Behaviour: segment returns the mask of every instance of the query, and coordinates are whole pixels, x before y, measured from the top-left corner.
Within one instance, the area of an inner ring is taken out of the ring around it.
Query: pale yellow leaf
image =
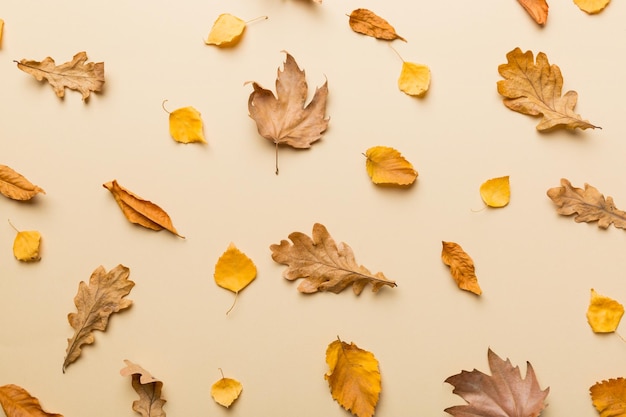
[[[610,333],[616,330],[624,313],[624,308],[622,304],[608,297],[599,294],[593,289],[591,289],[591,300],[586,314],[588,322],[594,332],[599,333]]]
[[[27,391],[23,388],[17,385],[9,384],[0,387],[0,404],[7,417],[63,417],[61,414],[49,413],[43,410],[38,399],[34,397]]]
[[[243,387],[239,381],[235,379],[223,377],[211,386],[211,395],[217,403],[227,408],[238,398],[242,391]]]
[[[416,180],[418,173],[413,167],[413,165],[402,156],[400,152],[393,148],[384,146],[377,146],[368,149],[365,154],[366,158],[366,169],[368,174],[375,184],[387,184],[404,186],[412,184]]]
[[[186,107],[180,108],[169,113],[169,130],[173,139],[181,143],[192,143],[197,142],[202,143],[206,143],[203,130],[203,123],[200,112],[193,107],[190,106]]]
[[[498,208],[506,206],[510,200],[510,189],[509,176],[504,176],[502,177],[493,178],[484,182],[480,187],[480,195],[487,206]]]
[[[574,3],[583,11],[589,14],[594,14],[598,13],[604,9],[610,2],[610,0],[574,0]]]
[[[220,47],[231,47],[236,45],[242,37],[246,27],[246,23],[241,19],[231,14],[225,13],[224,14],[220,14],[214,23],[206,41],[204,42],[208,45],[214,45]]]
[[[26,262],[39,261],[40,259],[40,250],[41,234],[37,231],[19,231],[14,239],[13,248],[13,252],[16,259]]]
[[[398,80],[398,85],[399,89],[409,95],[420,97],[424,95],[428,90],[430,85],[431,75],[429,67],[425,65],[404,61],[402,67],[400,76]]]

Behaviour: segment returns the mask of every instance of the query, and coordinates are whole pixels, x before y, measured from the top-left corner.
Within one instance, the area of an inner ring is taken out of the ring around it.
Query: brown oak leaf
[[[9,167],[4,165],[0,165],[0,193],[11,199],[24,201],[25,200],[29,200],[39,193],[45,194],[45,191],[41,188],[33,184],[23,176]]]
[[[546,0],[518,0],[519,2],[533,19],[535,20],[537,24],[542,25],[546,23],[548,15],[548,11],[549,7]]]
[[[356,263],[352,249],[345,243],[336,243],[323,225],[316,223],[313,227],[312,238],[300,232],[293,232],[288,237],[293,243],[283,239],[279,244],[271,244],[272,259],[277,262],[288,266],[282,276],[288,280],[304,279],[298,287],[298,291],[305,293],[311,293],[327,291],[338,293],[351,285],[355,294],[359,295],[368,283],[372,285],[372,289],[375,293],[384,286],[396,287],[396,282],[387,279],[382,272],[373,274],[366,268]]]
[[[327,129],[329,118],[325,116],[326,104],[328,92],[327,80],[321,87],[317,88],[311,101],[305,105],[308,93],[308,85],[305,78],[305,72],[299,68],[295,59],[287,52],[283,70],[278,69],[276,83],[276,97],[271,90],[262,88],[256,82],[252,82],[253,90],[249,97],[248,104],[249,115],[256,123],[259,134],[274,143],[276,148],[276,174],[278,174],[278,145],[283,144],[302,149],[310,148],[312,143],[322,138],[323,132]]]
[[[398,35],[393,27],[384,19],[367,9],[360,8],[351,12],[349,16],[349,24],[352,30],[355,32],[383,40],[392,40],[399,39],[406,42],[406,39]]]
[[[471,372],[463,371],[458,374],[449,377],[444,381],[454,386],[453,392],[463,398],[469,404],[453,406],[445,409],[444,411],[456,417],[468,417],[472,416],[491,417],[537,417],[545,407],[544,401],[549,392],[549,388],[541,390],[531,364],[527,361],[527,368],[526,377],[522,379],[519,367],[513,367],[509,360],[503,360],[489,348],[488,353],[488,361],[492,376],[485,374],[475,369]]]
[[[19,69],[33,76],[39,81],[46,79],[53,88],[57,96],[63,98],[65,93],[65,88],[76,90],[82,94],[82,99],[85,100],[90,96],[90,92],[100,92],[105,81],[104,76],[104,62],[94,63],[86,63],[87,59],[87,55],[85,51],[75,54],[71,61],[57,66],[51,57],[47,57],[42,62],[24,59],[20,61],[14,61]]]
[[[450,272],[459,288],[473,293],[480,296],[482,292],[475,274],[475,267],[472,258],[464,251],[460,245],[454,242],[448,242],[442,241],[442,252],[441,257],[443,262],[450,267]]]
[[[573,219],[577,222],[598,222],[598,226],[603,229],[607,228],[612,224],[617,228],[626,229],[626,212],[620,210],[615,207],[612,197],[605,197],[594,187],[588,184],[584,185],[584,189],[573,187],[567,179],[561,179],[561,187],[550,188],[547,192],[548,197],[557,205],[557,213],[566,216],[577,214]]]
[[[23,388],[17,385],[9,384],[0,387],[0,404],[7,417],[63,417],[61,414],[49,413],[43,410],[38,399],[32,396]]]
[[[124,360],[126,366],[119,371],[122,376],[132,375],[131,383],[133,388],[139,396],[139,399],[134,401],[132,405],[132,409],[144,417],[166,417],[166,412],[162,409],[167,400],[161,399],[161,393],[163,385],[162,381],[156,378],[140,366],[128,360]]]
[[[592,398],[592,402],[597,411],[600,413],[600,417],[621,417],[626,416],[626,379],[621,377],[619,378],[606,380],[595,384],[590,388],[590,394]]]
[[[101,266],[95,269],[90,278],[88,284],[83,281],[80,282],[77,294],[74,299],[77,312],[68,314],[68,320],[71,326],[75,331],[73,337],[68,339],[68,346],[66,350],[66,355],[63,365],[63,371],[80,356],[84,345],[93,343],[95,339],[93,332],[96,330],[105,331],[111,314],[127,308],[131,306],[132,301],[123,297],[129,294],[135,283],[128,279],[130,272],[128,268],[120,264],[108,272]]]

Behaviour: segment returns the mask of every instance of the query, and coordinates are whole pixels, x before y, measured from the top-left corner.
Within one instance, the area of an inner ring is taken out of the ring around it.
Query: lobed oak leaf
[[[486,205],[490,207],[499,208],[506,206],[510,200],[510,189],[509,176],[505,176],[501,177],[493,178],[484,182],[480,187],[480,195]]]
[[[402,156],[400,152],[391,147],[377,146],[368,149],[365,154],[366,158],[366,169],[369,176],[375,184],[387,184],[405,186],[413,184],[419,174],[413,167],[413,165]]]
[[[488,361],[492,376],[487,375],[475,369],[471,372],[465,371],[447,378],[445,382],[454,386],[453,392],[463,398],[468,404],[448,407],[444,411],[456,417],[468,417],[472,416],[491,417],[537,417],[545,407],[544,401],[549,392],[549,388],[541,390],[531,364],[527,361],[527,368],[526,377],[522,379],[519,367],[513,367],[509,360],[503,360],[489,348],[488,353]]]
[[[39,81],[46,79],[53,88],[57,96],[63,98],[65,93],[65,88],[67,88],[81,92],[83,101],[90,97],[90,92],[100,92],[105,81],[104,76],[104,62],[95,63],[91,62],[86,64],[87,56],[86,52],[80,52],[75,54],[73,60],[57,66],[51,57],[47,57],[42,62],[23,59],[17,63],[17,67],[21,70],[31,75]]]
[[[360,8],[351,12],[349,16],[349,24],[352,30],[355,32],[383,40],[392,40],[399,39],[406,42],[406,39],[398,35],[393,27],[384,19],[367,9]]]
[[[17,233],[13,245],[13,252],[16,259],[20,261],[27,262],[39,261],[41,259],[40,254],[40,250],[41,236],[40,232],[32,230],[33,231],[19,231],[9,220],[9,223]]]
[[[430,69],[428,66],[411,62],[403,61],[403,63],[398,81],[398,85],[399,89],[408,95],[412,96],[421,97],[425,95],[429,88],[431,79]]]
[[[243,386],[238,380],[224,377],[222,372],[222,378],[214,383],[211,387],[211,395],[217,403],[227,408],[237,399],[243,390]]]
[[[523,52],[518,47],[507,54],[508,63],[499,65],[498,71],[504,79],[497,82],[497,91],[504,97],[503,102],[509,109],[524,114],[542,117],[536,128],[540,131],[547,131],[557,128],[578,129],[598,128],[573,112],[578,98],[576,91],[569,91],[562,96],[563,77],[558,66],[549,64],[547,57],[543,52],[538,53],[535,64],[532,51]]]
[[[519,2],[533,19],[534,19],[537,24],[542,25],[546,23],[548,15],[548,11],[549,7],[546,0],[518,0]]]
[[[131,408],[143,417],[166,417],[166,412],[162,409],[167,400],[161,399],[161,394],[163,383],[140,366],[128,360],[124,360],[126,366],[119,371],[122,376],[127,376],[131,375],[131,383],[133,388],[139,396],[139,399],[134,401]]]
[[[169,129],[171,137],[176,141],[180,143],[192,143],[197,142],[202,143],[206,143],[204,135],[202,118],[200,113],[194,107],[190,106],[177,109],[171,112],[167,111],[164,106],[165,100],[163,103],[163,108],[169,115]]]
[[[626,212],[620,210],[615,207],[612,197],[604,197],[595,187],[585,184],[583,189],[573,187],[567,179],[561,179],[561,187],[550,188],[547,192],[548,197],[557,205],[557,213],[566,216],[577,214],[573,219],[577,222],[598,222],[598,226],[603,229],[607,228],[612,224],[617,228],[626,229]]]
[[[66,350],[66,355],[63,365],[63,371],[81,356],[83,345],[94,343],[95,339],[93,332],[96,330],[105,331],[111,314],[118,312],[131,306],[132,301],[123,297],[129,294],[135,283],[128,279],[130,272],[128,268],[120,264],[107,272],[102,265],[95,269],[90,278],[88,284],[83,281],[79,283],[78,292],[74,299],[77,312],[68,314],[68,321],[75,332],[72,338],[68,338],[68,346]]]
[[[298,291],[305,293],[311,293],[327,291],[338,293],[351,286],[355,294],[359,295],[368,283],[372,285],[372,291],[377,292],[384,286],[396,287],[396,282],[387,279],[380,271],[374,275],[366,268],[356,263],[352,249],[345,243],[336,244],[325,227],[316,222],[313,227],[312,238],[300,232],[293,232],[288,237],[293,243],[283,239],[279,244],[271,244],[272,258],[276,262],[289,266],[283,273],[283,277],[288,280],[305,279],[298,285]]]
[[[11,199],[24,201],[29,200],[39,193],[45,194],[45,191],[41,188],[33,184],[20,174],[8,166],[0,165],[0,193]]]
[[[481,295],[482,291],[479,285],[475,272],[475,267],[472,258],[464,251],[460,245],[454,242],[448,242],[442,241],[442,252],[441,257],[443,262],[450,267],[451,274],[459,288],[473,293],[477,295]]]
[[[0,405],[7,417],[63,417],[61,414],[49,413],[43,410],[39,401],[36,397],[34,397],[22,387],[12,384],[7,384],[9,385],[0,386]]]
[[[624,306],[615,300],[599,294],[593,289],[591,289],[591,297],[586,316],[589,324],[595,333],[608,333],[615,332],[624,314]]]
[[[227,249],[218,260],[215,266],[214,278],[217,285],[221,287],[229,290],[235,293],[235,302],[239,292],[248,285],[256,278],[257,270],[255,265],[251,259],[237,248],[232,242]],[[228,310],[227,314],[231,311],[234,306],[234,301],[232,307]]]
[[[600,413],[600,417],[622,417],[626,416],[626,379],[620,377],[620,378],[605,380],[597,383],[590,387],[590,394],[592,398],[592,402],[597,411]]]
[[[574,3],[583,11],[589,14],[595,14],[601,12],[610,2],[610,0],[574,0]]]

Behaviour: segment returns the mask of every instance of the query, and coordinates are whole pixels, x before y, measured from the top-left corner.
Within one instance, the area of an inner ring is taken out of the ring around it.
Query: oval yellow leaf
[[[231,242],[227,249],[218,260],[215,266],[214,278],[217,285],[236,293],[240,291],[253,281],[256,277],[257,270],[255,265],[251,259],[237,248]]]
[[[510,200],[510,189],[509,176],[502,176],[504,177],[493,178],[486,181],[480,186],[480,194],[485,204],[491,207],[498,208],[506,206]]]
[[[418,176],[418,172],[413,168],[412,164],[403,157],[400,152],[393,148],[382,146],[377,146],[368,149],[365,154],[366,158],[366,169],[368,174],[375,184],[382,184],[399,185],[403,186],[412,184]]]
[[[211,395],[216,402],[221,405],[227,408],[238,398],[241,393],[243,388],[241,383],[235,379],[227,378],[223,378],[214,383],[211,388]]]
[[[588,322],[594,332],[599,333],[610,333],[616,330],[624,313],[624,308],[622,304],[608,297],[600,295],[593,289],[591,289],[591,300],[586,314]]]
[[[398,86],[400,90],[409,95],[414,96],[421,97],[428,91],[431,78],[430,70],[428,66],[404,61],[398,81]]]
[[[206,143],[203,130],[203,122],[201,118],[201,114],[193,107],[189,106],[188,107],[180,108],[171,112],[169,115],[169,128],[172,138],[178,142],[183,143],[191,143],[195,142]]]
[[[574,3],[583,11],[589,14],[593,14],[598,13],[601,11],[609,4],[610,0],[574,0]]]
[[[214,45],[220,47],[231,47],[236,45],[242,37],[246,27],[246,23],[241,19],[231,14],[226,13],[218,16],[218,17],[214,23],[206,41],[204,42],[208,45]]]

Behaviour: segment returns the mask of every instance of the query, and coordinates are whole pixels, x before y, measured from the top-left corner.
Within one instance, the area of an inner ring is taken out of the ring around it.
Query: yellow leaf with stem
[[[574,0],[574,3],[583,11],[589,14],[594,14],[598,13],[604,9],[610,2],[610,0]]]
[[[241,39],[248,23],[252,21],[246,22],[231,14],[225,13],[218,16],[211,29],[205,44],[210,45],[214,45],[220,47],[231,47],[236,45]],[[262,16],[257,19],[267,19],[267,16]]]
[[[418,173],[411,163],[402,156],[400,152],[393,148],[382,146],[377,146],[368,149],[365,154],[366,158],[366,170],[372,181],[376,184],[385,184],[405,186],[412,184],[416,180]]]
[[[588,322],[594,332],[599,333],[608,333],[615,332],[624,313],[624,308],[622,304],[608,297],[599,294],[593,289],[591,289],[591,300],[586,314]]]
[[[429,67],[425,65],[404,61],[402,67],[399,79],[398,80],[398,85],[399,89],[408,95],[420,97],[424,96],[428,90],[430,85],[431,75]]]
[[[501,177],[493,178],[484,182],[480,187],[480,193],[481,197],[487,206],[497,208],[506,206],[510,200],[510,189],[509,176],[505,176]]]
[[[9,220],[9,223],[13,229],[17,232],[13,245],[13,252],[16,259],[20,261],[27,262],[39,261],[41,259],[40,254],[41,233],[37,231],[19,231]]]
[[[206,143],[204,135],[202,118],[200,113],[195,108],[190,106],[177,109],[171,112],[164,108],[164,103],[168,100],[164,100],[162,104],[163,109],[169,113],[169,128],[170,134],[175,141],[182,143],[192,143],[197,142],[202,143]]]
[[[241,383],[238,380],[224,377],[223,372],[222,374],[222,378],[213,384],[211,388],[211,395],[217,403],[227,408],[238,398],[242,391],[243,387]]]
[[[231,311],[235,304],[238,293],[256,278],[257,270],[255,265],[251,259],[237,248],[232,242],[227,249],[218,260],[215,266],[214,278],[217,285],[221,287],[229,290],[235,293],[235,299],[232,306],[227,312],[227,314]]]

